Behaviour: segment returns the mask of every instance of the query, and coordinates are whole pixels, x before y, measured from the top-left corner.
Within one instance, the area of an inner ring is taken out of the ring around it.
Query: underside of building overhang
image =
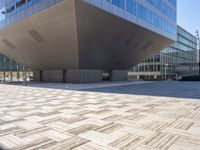
[[[0,53],[1,53],[25,65],[33,70],[57,70],[80,69],[117,70],[126,70],[141,62],[147,57],[155,54],[164,48],[169,46],[173,41],[165,37],[144,28],[126,20],[79,0],[64,0],[64,1],[54,6],[37,13],[5,28],[0,30]]]

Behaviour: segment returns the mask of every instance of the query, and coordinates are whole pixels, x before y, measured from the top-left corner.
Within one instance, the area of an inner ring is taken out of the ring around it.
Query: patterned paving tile
[[[167,150],[170,146],[174,144],[179,137],[176,135],[172,135],[165,133],[160,133],[157,135],[153,135],[155,136],[151,137],[148,139],[147,140],[144,144],[145,145],[158,149],[160,149]]]
[[[121,137],[115,141],[109,144],[111,146],[117,149],[128,150],[128,149],[132,149],[137,146],[135,145],[138,144],[143,138],[144,140],[144,137],[130,134],[126,134],[128,135]]]
[[[149,94],[145,95],[122,93],[120,94],[109,91],[118,89],[118,87],[108,89],[109,93],[104,92],[86,91],[78,91],[54,89],[8,85],[0,84],[0,149],[13,150],[69,150],[73,149],[78,150],[200,150],[200,102],[197,97],[185,99],[180,95],[181,91],[178,92],[178,96],[171,97],[167,96]],[[154,90],[157,89],[161,94],[164,87],[169,86],[171,90],[176,90],[177,86],[171,86],[171,84],[158,85],[151,83]],[[142,85],[134,86],[136,90],[142,87]],[[191,86],[183,87],[189,89],[196,88]],[[133,87],[126,87],[129,92]],[[196,95],[190,90],[190,94]],[[151,93],[151,89],[148,89],[149,93]],[[183,96],[185,91],[182,91]]]

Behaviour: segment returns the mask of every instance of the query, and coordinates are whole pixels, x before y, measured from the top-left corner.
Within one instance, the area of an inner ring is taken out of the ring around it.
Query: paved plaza
[[[0,149],[11,150],[66,150],[70,149],[79,150],[200,150],[200,82],[180,82],[170,81],[168,82],[151,82],[144,84],[123,85],[111,87],[99,88],[95,89],[73,90],[60,89],[13,85],[0,84]]]

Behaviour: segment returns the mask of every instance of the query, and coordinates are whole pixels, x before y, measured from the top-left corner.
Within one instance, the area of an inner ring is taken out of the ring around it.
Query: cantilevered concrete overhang
[[[77,35],[79,51],[79,67],[82,68],[93,69],[97,68],[104,69],[116,69],[120,70],[125,69],[129,69],[142,61],[147,57],[152,56],[156,54],[161,50],[167,47],[172,44],[172,40],[158,34],[140,26],[114,15],[83,2],[78,0],[79,1],[75,1],[75,9],[77,29]]]
[[[172,40],[146,29],[142,27],[111,14],[84,2],[80,0],[64,0],[64,1],[54,6],[37,13],[3,29],[0,30],[0,52],[13,59],[29,67],[34,70],[63,69],[128,69],[142,61],[147,57],[155,54],[172,43]]]
[[[148,57],[157,53],[164,48],[169,46],[173,41],[161,35],[112,14],[86,3],[81,0],[66,0],[44,10],[6,27],[0,30],[0,53],[1,53],[13,59],[30,68],[34,71],[47,70],[128,70]],[[100,73],[94,72],[92,74],[98,74],[99,81],[101,80]],[[79,79],[82,73],[78,71],[77,79],[78,77]],[[74,71],[68,75],[74,77]],[[72,79],[74,82],[78,82],[76,80]],[[88,76],[88,72],[84,75]],[[93,79],[93,75],[91,75],[92,81]]]
[[[13,59],[29,67],[33,70],[38,70],[61,69],[79,69],[79,59],[77,37],[76,28],[74,0],[65,0],[65,1],[54,6],[37,13],[3,29],[0,30],[0,52]]]

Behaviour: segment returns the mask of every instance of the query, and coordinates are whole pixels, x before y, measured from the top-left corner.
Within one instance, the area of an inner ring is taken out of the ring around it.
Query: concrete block
[[[92,83],[101,82],[102,80],[102,70],[67,70],[66,77],[67,75],[67,80],[65,80],[69,83]]]
[[[128,71],[126,70],[112,70],[111,75],[111,81],[124,81],[128,80]]]
[[[45,82],[60,83],[64,82],[63,81],[63,70],[44,70],[42,74],[42,76],[43,80],[41,81]]]

